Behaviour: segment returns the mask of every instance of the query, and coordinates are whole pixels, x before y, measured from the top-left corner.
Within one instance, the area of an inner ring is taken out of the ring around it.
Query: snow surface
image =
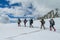
[[[46,30],[42,29],[40,29],[40,20],[35,20],[33,24],[34,27],[32,28],[29,27],[29,22],[27,23],[27,27],[24,27],[23,21],[21,24],[21,27],[18,27],[17,23],[10,23],[6,24],[0,23],[0,40],[60,40],[60,25],[59,27],[60,23],[60,18],[56,18],[54,19],[56,23],[55,24],[56,32],[52,31],[49,30],[49,20],[51,19],[46,20],[48,19],[44,20],[47,22],[45,24]]]

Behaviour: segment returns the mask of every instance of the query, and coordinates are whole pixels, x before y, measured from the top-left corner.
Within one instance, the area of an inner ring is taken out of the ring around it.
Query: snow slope
[[[48,28],[46,30],[40,29],[40,21],[39,23],[40,20],[33,21],[35,22],[33,24],[34,28],[30,28],[29,26],[29,22],[27,23],[27,27],[24,27],[23,22],[21,23],[21,27],[19,27],[18,28],[17,23],[12,23],[4,24],[0,23],[0,40],[60,40],[60,27],[59,26],[60,22],[60,18],[56,18],[54,19],[56,23],[55,28],[58,30],[56,32],[52,31],[49,31],[49,20],[51,19],[46,20],[48,19],[44,20],[46,21],[45,27]]]

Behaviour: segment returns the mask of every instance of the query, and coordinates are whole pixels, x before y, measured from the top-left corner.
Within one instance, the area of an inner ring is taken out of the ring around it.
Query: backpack
[[[42,24],[45,24],[45,21],[41,21]]]
[[[54,20],[50,20],[50,24],[55,25],[55,24]]]

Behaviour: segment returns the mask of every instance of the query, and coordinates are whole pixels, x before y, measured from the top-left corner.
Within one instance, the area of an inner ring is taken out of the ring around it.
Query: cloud
[[[53,9],[54,8],[60,8],[60,0],[37,0],[37,1],[40,5],[44,5],[45,6]]]
[[[16,3],[20,3],[21,2],[22,3],[22,7],[18,7],[18,6],[13,9],[14,8],[8,9],[10,8],[3,8],[1,9],[0,7],[1,12],[5,12],[3,11],[10,13],[12,13],[17,15],[21,14],[20,15],[26,14],[24,13],[27,6],[29,6],[29,3],[32,3],[34,8],[35,8],[35,12],[33,12],[33,15],[44,15],[50,11],[51,10],[56,8],[60,8],[60,0],[10,0],[10,4],[9,2],[10,5]],[[19,9],[23,9],[24,10],[19,10]]]

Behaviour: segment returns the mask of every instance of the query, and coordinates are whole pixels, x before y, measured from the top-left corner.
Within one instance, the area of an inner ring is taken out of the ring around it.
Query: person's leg
[[[55,27],[53,26],[54,31],[56,31]]]
[[[43,25],[44,30],[45,28],[44,23]]]
[[[42,29],[42,25],[41,23],[41,28],[39,29]]]
[[[50,27],[50,31],[52,31],[52,27]]]
[[[24,23],[24,24],[26,28],[26,23]]]
[[[33,27],[32,23],[31,22],[30,27]]]
[[[32,26],[31,22],[30,24],[30,28]]]
[[[20,23],[18,23],[18,26],[20,26]]]
[[[50,25],[50,31],[52,31],[52,25]]]
[[[32,24],[32,29],[33,27],[33,22]]]

